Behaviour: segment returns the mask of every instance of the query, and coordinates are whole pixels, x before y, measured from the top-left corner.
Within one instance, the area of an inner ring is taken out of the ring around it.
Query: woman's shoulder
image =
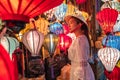
[[[83,38],[83,40],[88,38],[84,35],[81,35],[77,37],[78,40],[82,40]]]

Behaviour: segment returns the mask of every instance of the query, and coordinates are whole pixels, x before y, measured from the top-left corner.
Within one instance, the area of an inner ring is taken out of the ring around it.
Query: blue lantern
[[[12,37],[6,36],[4,36],[0,38],[0,44],[2,44],[5,49],[9,54],[11,59],[12,59],[12,54],[19,46],[19,42],[17,41],[18,40]]]
[[[60,6],[56,7],[55,14],[55,15],[57,18],[57,19],[61,21],[61,19],[62,21],[67,11],[67,5],[65,4],[61,4]]]
[[[58,35],[63,33],[64,32],[63,29],[62,24],[61,24],[57,22],[56,22],[52,24],[51,24],[49,28],[50,32],[52,32]]]
[[[120,36],[111,35],[107,35],[109,36],[104,37],[102,41],[102,44],[107,47],[118,48],[116,49],[120,50]]]

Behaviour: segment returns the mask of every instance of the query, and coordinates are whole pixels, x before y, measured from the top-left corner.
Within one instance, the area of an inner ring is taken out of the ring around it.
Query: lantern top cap
[[[87,27],[88,25],[85,19],[81,13],[80,12],[80,11],[77,12],[71,15],[67,15],[64,19],[67,24],[71,18],[74,17],[78,19],[84,23],[84,25],[85,23]]]

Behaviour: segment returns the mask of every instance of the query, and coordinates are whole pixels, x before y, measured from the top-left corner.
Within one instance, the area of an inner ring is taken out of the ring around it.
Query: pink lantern
[[[60,34],[59,37],[60,35],[60,39],[59,44],[60,50],[66,51],[68,49],[72,42],[72,39],[68,36],[64,34]]]
[[[118,11],[117,11],[114,9],[106,8],[97,13],[96,18],[98,21],[98,22],[102,28],[103,30],[103,32],[104,30],[106,34],[112,32],[113,30],[113,26],[115,25],[118,15]]]
[[[77,5],[78,4],[82,4],[86,2],[86,0],[76,0]]]

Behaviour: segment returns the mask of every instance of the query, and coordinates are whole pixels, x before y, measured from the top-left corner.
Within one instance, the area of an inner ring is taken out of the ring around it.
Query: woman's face
[[[74,29],[76,29],[76,28],[79,24],[77,22],[74,18],[70,18],[69,22],[68,20],[68,25],[71,33]]]

